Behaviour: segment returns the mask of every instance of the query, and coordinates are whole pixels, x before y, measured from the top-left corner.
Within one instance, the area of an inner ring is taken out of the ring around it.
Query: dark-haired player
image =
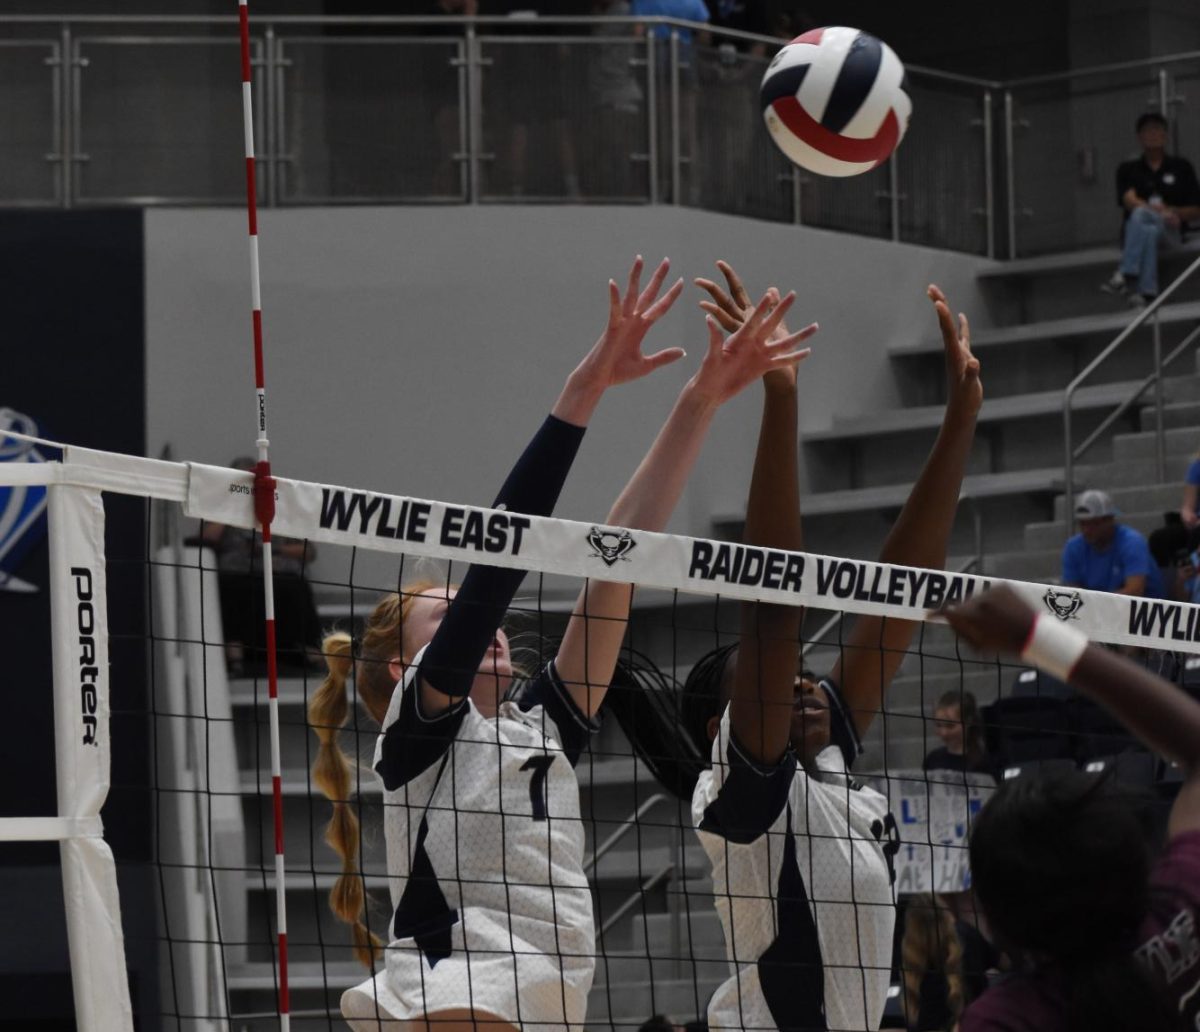
[[[797,676],[800,609],[749,602],[742,607],[739,644],[706,657],[688,679],[683,699],[686,731],[711,754],[712,768],[700,774],[692,800],[692,816],[713,868],[714,896],[735,973],[715,992],[707,1011],[712,1029],[877,1029],[884,1008],[891,964],[894,921],[887,800],[849,777],[850,764],[912,637],[913,623],[870,617],[859,618],[831,675],[817,683]],[[965,317],[957,330],[941,291],[930,287],[945,345],[948,397],[944,421],[932,452],[882,550],[881,561],[933,568],[942,567],[982,394],[978,362],[971,354]],[[774,370],[764,378],[764,409],[748,504],[745,539],[748,544],[796,550],[802,549],[798,483],[796,375],[794,370]],[[701,304],[728,327],[739,325],[749,299],[732,269],[721,263],[730,294],[709,281],[699,281],[715,300]]]

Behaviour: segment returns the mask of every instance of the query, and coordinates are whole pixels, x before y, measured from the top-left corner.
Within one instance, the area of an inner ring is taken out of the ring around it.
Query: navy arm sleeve
[[[726,752],[729,770],[714,800],[705,809],[698,828],[717,835],[732,843],[745,845],[755,841],[769,830],[785,808],[797,765],[796,756],[789,747],[776,765],[763,765],[751,759],[731,731]]]
[[[570,764],[576,766],[591,734],[599,730],[599,723],[587,717],[573,700],[569,692],[562,682],[551,659],[538,676],[520,686],[512,693],[511,698],[523,712],[527,712],[538,706],[542,706],[546,715],[554,724],[557,737]]]
[[[524,576],[524,571],[472,564],[427,650],[420,669],[421,678],[436,690],[450,697],[467,696],[480,664]],[[492,505],[525,515],[551,515],[586,430],[565,422],[551,415],[546,419],[513,468]]]

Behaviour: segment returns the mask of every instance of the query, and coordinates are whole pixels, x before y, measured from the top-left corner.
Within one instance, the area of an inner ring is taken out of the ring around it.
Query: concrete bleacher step
[[[1068,532],[1062,518],[1047,522],[1025,524],[1025,545],[1030,551],[1048,550],[1057,547],[1061,550],[1067,540]],[[1163,524],[1163,511],[1177,507],[1180,492],[1176,488],[1162,505],[1146,511],[1128,512],[1117,502],[1121,513],[1120,522],[1146,535]],[[1156,495],[1167,496],[1168,486],[1153,489]],[[1145,504],[1155,506],[1155,496],[1145,499]],[[1071,534],[1078,528],[1072,525]]]
[[[1042,346],[1054,342],[1107,334],[1114,337],[1132,322],[1137,314],[1123,307],[1111,311],[980,330],[972,334],[972,351],[984,352],[992,348],[1009,348],[1024,345]],[[1189,301],[1176,304],[1164,304],[1159,310],[1160,325],[1165,327],[1200,321],[1200,302]],[[916,342],[900,343],[889,348],[888,354],[894,358],[941,354],[943,346],[940,338],[928,337]]]
[[[927,405],[884,410],[848,419],[835,419],[830,429],[805,433],[805,444],[819,444],[923,430],[935,429],[942,424],[944,405]],[[986,397],[977,419],[980,425],[1030,419],[1035,417],[1062,416],[1064,395],[1062,389],[992,398]],[[1140,380],[1082,386],[1072,399],[1072,412],[1111,408],[1125,401],[1140,385]],[[1167,378],[1163,386],[1172,401],[1193,401],[1200,397],[1200,377],[1191,375]],[[1196,318],[1200,318],[1199,304]]]
[[[1152,433],[1128,433],[1114,435],[1112,445],[1114,461],[1137,461],[1153,463],[1156,455],[1156,435]],[[1194,427],[1167,428],[1164,433],[1167,457],[1194,456],[1200,443],[1200,430]],[[1148,465],[1147,470],[1153,475],[1152,467]]]
[[[1178,481],[1170,480],[1166,484],[1150,483],[1127,486],[1108,486],[1102,487],[1111,497],[1115,506],[1124,514],[1121,521],[1128,522],[1133,513],[1154,513],[1160,525],[1163,512],[1178,509],[1182,494],[1182,476]],[[1065,498],[1061,495],[1055,498],[1053,513],[1055,520],[1061,523],[1068,509]],[[1153,470],[1147,470],[1143,467],[1143,479],[1153,475]],[[1026,543],[1028,547],[1050,547],[1032,545],[1027,534]]]
[[[288,973],[289,988],[300,991],[309,990],[323,991],[340,995],[344,989],[363,981],[367,976],[365,966],[355,963],[324,964],[318,961],[289,964]],[[227,984],[231,990],[238,991],[274,990],[277,977],[274,964],[266,961],[227,964]]]
[[[1200,427],[1200,402],[1192,401],[1166,402],[1163,407],[1163,426],[1168,429],[1186,427],[1193,428]],[[1143,403],[1138,412],[1142,431],[1152,431],[1158,427],[1157,410],[1153,403],[1146,403],[1152,397],[1149,391],[1143,398]]]
[[[636,981],[613,983],[601,980],[603,974],[597,970],[597,981],[590,994],[587,1020],[590,1027],[612,1026],[623,1031],[634,1032],[640,1024],[653,1014],[664,1013],[684,1022],[703,1016],[710,996],[728,978],[728,965],[724,962],[701,962],[696,962],[696,972],[692,977],[672,979],[652,979],[645,977]]]
[[[885,510],[902,507],[913,487],[909,482],[838,491],[819,492],[803,496],[802,511],[805,517],[840,515],[853,512]],[[964,478],[960,497],[983,499],[1015,494],[1051,493],[1062,488],[1062,474],[1061,465],[1043,468],[968,475]],[[715,522],[727,525],[737,534],[745,516],[715,517]]]
[[[1053,549],[1015,553],[1007,553],[985,556],[983,567],[986,575],[1004,579],[1028,581],[1039,583],[1057,583],[1061,572],[1061,542],[1058,547]]]

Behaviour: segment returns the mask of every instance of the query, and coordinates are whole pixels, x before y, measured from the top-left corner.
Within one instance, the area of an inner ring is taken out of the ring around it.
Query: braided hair
[[[715,649],[701,658],[692,669],[682,689],[645,656],[628,649],[619,661],[604,706],[618,722],[638,757],[665,788],[681,799],[690,800],[701,772],[708,768],[711,747],[707,729],[709,721],[721,712],[721,685],[729,659],[737,646],[733,644]]]

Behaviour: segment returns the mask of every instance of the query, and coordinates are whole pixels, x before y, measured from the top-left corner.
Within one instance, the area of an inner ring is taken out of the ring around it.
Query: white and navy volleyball
[[[849,27],[825,27],[806,32],[782,48],[769,65],[762,82],[761,97],[764,119],[774,141],[792,162],[818,174],[837,177],[853,176],[876,167],[886,160],[904,136],[911,112],[911,101],[905,90],[905,69],[893,50],[874,36]]]

